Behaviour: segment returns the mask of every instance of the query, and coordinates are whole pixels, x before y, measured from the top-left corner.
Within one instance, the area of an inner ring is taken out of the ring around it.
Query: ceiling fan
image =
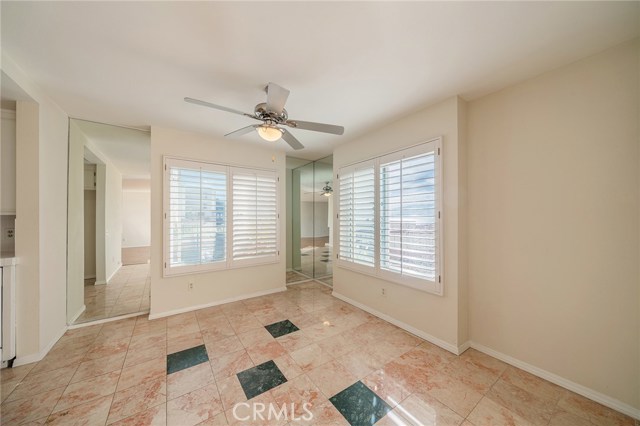
[[[256,130],[260,137],[268,141],[277,141],[282,137],[294,150],[305,148],[287,129],[280,127],[283,126],[338,135],[344,134],[344,127],[335,125],[289,119],[288,114],[284,106],[289,95],[290,91],[274,83],[269,83],[266,87],[267,103],[260,103],[255,106],[253,114],[241,112],[241,111],[200,100],[187,97],[183,98],[186,102],[245,116],[262,122],[262,124],[256,124],[241,128],[224,136],[239,136]]]

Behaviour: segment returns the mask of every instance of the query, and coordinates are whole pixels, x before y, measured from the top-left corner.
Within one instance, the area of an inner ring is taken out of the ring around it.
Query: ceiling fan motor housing
[[[287,121],[288,117],[287,111],[283,108],[281,113],[274,112],[267,109],[267,103],[260,103],[255,106],[254,112],[257,118],[271,125],[281,124]]]

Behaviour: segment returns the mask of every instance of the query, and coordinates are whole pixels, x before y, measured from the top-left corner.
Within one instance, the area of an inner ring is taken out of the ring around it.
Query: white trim
[[[365,305],[339,293],[334,290],[331,294],[339,299],[344,301],[365,311],[398,327],[412,334],[438,346],[456,355],[460,354],[458,347],[454,345],[436,337],[405,323]]]
[[[157,313],[151,314],[149,316],[149,320],[152,320],[170,316],[202,309],[220,305],[239,301],[271,294],[286,291],[287,287],[286,286],[265,290],[248,294],[242,295],[204,304]]]
[[[39,352],[31,354],[24,356],[18,356],[15,360],[13,366],[15,367],[28,364],[42,360],[52,348],[58,341],[66,332],[68,329],[67,325],[61,329],[61,330],[55,338],[51,340],[45,348]]]
[[[69,322],[69,323],[73,324],[79,317],[86,309],[86,305],[83,304],[81,307],[72,318]]]
[[[121,268],[122,266],[120,262],[118,262],[118,266],[114,272],[106,279],[105,284],[109,284],[108,283],[115,275]],[[97,285],[97,282],[96,283]]]
[[[96,285],[105,285],[108,283],[105,281],[97,281],[93,284]]]
[[[101,324],[116,321],[148,314],[148,311],[138,311],[138,312],[102,319],[93,321],[89,321],[84,323],[69,325],[68,328],[70,330]]]
[[[634,407],[621,401],[584,386],[564,378],[560,376],[502,353],[475,342],[469,341],[464,344],[470,347],[541,378],[585,397],[596,402],[637,419],[640,419],[640,409]]]

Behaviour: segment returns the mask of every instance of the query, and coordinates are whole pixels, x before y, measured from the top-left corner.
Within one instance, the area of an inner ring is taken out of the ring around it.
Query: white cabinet
[[[5,214],[16,215],[16,129],[15,112],[10,110],[1,110],[0,159],[0,184],[1,188],[0,205],[0,214]]]

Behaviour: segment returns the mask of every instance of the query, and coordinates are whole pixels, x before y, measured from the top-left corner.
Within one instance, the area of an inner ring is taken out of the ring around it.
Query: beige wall
[[[203,305],[210,304],[259,292],[273,291],[284,287],[286,262],[284,248],[286,228],[285,189],[285,159],[284,152],[277,149],[275,144],[264,143],[264,147],[253,145],[240,141],[217,139],[202,135],[170,129],[152,127],[151,138],[151,316],[158,316]],[[281,254],[279,263],[220,271],[162,278],[163,245],[163,202],[162,198],[163,176],[163,156],[171,156],[243,166],[276,169],[280,179],[279,188]],[[193,282],[195,288],[189,292],[188,283]]]
[[[96,190],[84,190],[84,278],[96,278],[96,194]]]
[[[639,53],[637,40],[469,103],[468,109],[469,255],[470,333],[473,341],[640,409],[639,296],[639,95]]]
[[[123,190],[122,197],[123,211],[122,213],[123,219],[122,244],[123,248],[134,247],[148,247],[150,243],[150,189],[145,191],[141,190]]]
[[[84,303],[85,253],[84,218],[84,136],[72,119],[69,124],[70,132],[69,142],[68,191],[68,218],[67,297],[67,322],[71,323],[83,311]]]
[[[17,356],[16,365],[39,359],[64,331],[66,326],[66,245],[67,229],[66,224],[67,174],[67,152],[68,116],[46,96],[10,58],[2,54],[2,69],[33,101],[18,102],[16,108],[16,252],[19,262],[16,272]]]
[[[466,336],[466,324],[459,323],[461,314],[458,297],[460,292],[466,285],[461,279],[460,271],[467,268],[460,261],[460,255],[465,249],[465,241],[460,240],[459,234],[460,220],[460,199],[464,196],[466,183],[461,181],[460,158],[458,108],[464,108],[464,101],[453,97],[438,104],[404,118],[337,148],[334,153],[334,171],[345,165],[429,140],[434,137],[443,136],[444,211],[443,247],[444,271],[443,275],[444,295],[439,296],[338,267],[334,267],[334,291],[411,326],[432,337],[443,346],[454,352],[466,341],[459,338]],[[386,290],[386,296],[380,295],[383,286]]]

